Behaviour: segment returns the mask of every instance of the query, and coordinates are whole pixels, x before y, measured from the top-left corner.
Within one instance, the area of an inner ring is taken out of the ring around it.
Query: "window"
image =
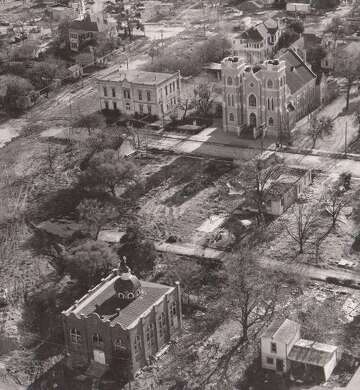
[[[231,96],[229,93],[228,98],[228,104],[230,107],[231,103]]]
[[[121,339],[120,340],[119,338],[114,341],[114,350],[117,351],[122,351],[126,349],[126,348]]]
[[[272,117],[270,117],[268,121],[269,126],[273,126],[274,125],[274,121]]]
[[[76,344],[80,344],[81,342],[81,336],[80,331],[76,328],[71,328],[70,331],[70,339],[72,343]]]
[[[139,104],[139,109],[140,113],[143,113],[144,109],[142,104]],[[129,296],[131,294],[130,292]]]
[[[175,80],[173,83],[173,91],[175,91]]]
[[[150,101],[151,101],[151,92],[149,91],[147,91],[147,100]]]
[[[116,97],[116,92],[115,88],[112,88],[112,97]]]
[[[177,88],[178,89],[180,89],[180,84],[179,79],[176,80]]]
[[[129,89],[125,89],[123,90],[124,96],[125,99],[130,99],[130,91]]]
[[[166,334],[165,333],[166,329],[165,330],[166,323],[166,319],[164,311],[160,316],[159,319],[159,336],[162,337]]]
[[[249,106],[254,107],[256,107],[256,99],[255,95],[251,94],[249,97],[248,102],[249,100]]]
[[[228,85],[232,85],[232,78],[230,77],[227,78],[227,83]]]
[[[169,87],[169,91],[171,94],[172,90],[172,85],[170,82]]]
[[[134,342],[134,350],[135,354],[138,354],[141,350],[141,339],[140,335],[136,335]]]
[[[234,97],[235,96],[231,95],[231,105],[234,106]]]
[[[269,88],[273,88],[273,82],[270,78],[267,83],[267,87]]]
[[[270,109],[270,98],[267,99],[267,105],[269,111]]]
[[[92,338],[93,344],[99,344],[103,343],[103,340],[100,334],[99,333],[95,333]]]
[[[277,347],[276,343],[273,343],[272,341],[271,346],[271,352],[273,353],[277,353]]]
[[[174,326],[174,319],[177,315],[177,310],[176,303],[177,302],[173,301],[170,306],[170,325],[173,326]]]
[[[237,75],[235,79],[235,84],[238,85],[239,85],[240,81],[239,77]]]
[[[127,111],[130,111],[131,107],[130,108],[130,103],[126,103],[125,107]]]
[[[155,343],[155,325],[153,322],[146,327],[146,342],[149,348],[151,348]]]
[[[274,101],[272,97],[271,102],[271,110],[274,111]]]
[[[280,86],[284,85],[283,84],[283,80],[284,79],[280,78]]]
[[[104,102],[105,108],[107,111],[109,108],[109,102],[107,101]]]
[[[103,87],[103,92],[104,96],[107,96],[107,88],[105,87]]]
[[[229,115],[229,119],[230,121],[234,121],[234,117],[233,113],[230,113]]]
[[[153,113],[152,112],[152,108],[151,105],[147,105],[147,109],[149,114]]]
[[[169,87],[165,86],[165,94],[167,97],[168,93],[168,88]]]
[[[142,91],[139,90],[138,93],[139,100],[142,100]]]

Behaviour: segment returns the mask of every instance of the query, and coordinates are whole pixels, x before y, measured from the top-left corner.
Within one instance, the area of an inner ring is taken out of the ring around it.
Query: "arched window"
[[[94,333],[92,337],[93,344],[99,344],[103,343],[103,341],[102,336],[98,333]]]
[[[229,93],[228,98],[228,104],[230,107],[231,103],[231,97]]]
[[[235,96],[231,95],[231,105],[234,106],[235,105],[234,102],[234,97]]]
[[[250,127],[254,128],[255,127],[257,126],[257,119],[255,114],[254,113],[250,113],[249,118],[249,123]]]
[[[227,78],[227,83],[228,85],[232,85],[232,78],[230,77]]]
[[[134,294],[132,293],[128,293],[127,298],[129,299],[133,299],[134,298]]]
[[[274,110],[274,101],[272,97],[271,102],[271,108],[273,112]]]
[[[274,125],[274,121],[272,117],[270,117],[268,121],[269,126],[273,126]]]
[[[126,298],[125,297],[124,293],[120,292],[118,294],[118,298],[122,299]]]
[[[76,328],[71,328],[70,331],[70,339],[72,343],[77,344],[81,343],[81,335],[80,331]]]
[[[230,121],[234,121],[234,117],[233,113],[230,113],[229,115],[229,119]]]
[[[273,82],[270,78],[267,83],[267,87],[269,88],[273,88]]]
[[[124,344],[120,338],[119,338],[114,341],[114,350],[117,351],[122,351],[126,349],[125,345]]]
[[[255,95],[251,94],[248,99],[249,103],[249,106],[254,107],[256,107],[256,99]]]
[[[270,109],[270,98],[268,98],[267,101],[267,107],[269,111]]]

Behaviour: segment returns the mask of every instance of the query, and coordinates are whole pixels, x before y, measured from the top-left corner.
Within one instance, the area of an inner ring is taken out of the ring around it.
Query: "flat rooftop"
[[[288,356],[289,360],[298,362],[322,367],[326,365],[332,357],[335,352],[336,352],[337,348],[336,346],[320,343],[310,340],[300,339],[295,343],[290,352]]]
[[[98,78],[99,81],[106,81],[121,82],[126,81],[137,84],[152,85],[157,85],[162,83],[168,80],[176,75],[176,74],[143,71],[133,70],[120,71],[118,70],[108,75],[104,76]]]

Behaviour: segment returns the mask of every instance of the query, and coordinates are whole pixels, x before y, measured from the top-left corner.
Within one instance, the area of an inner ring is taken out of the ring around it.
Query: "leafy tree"
[[[20,46],[13,49],[11,55],[13,59],[18,61],[21,60],[27,60],[32,59],[34,58],[35,50],[37,47],[36,43],[30,41],[24,43]]]
[[[30,81],[35,87],[35,88],[39,90],[44,88],[48,86],[54,79],[56,75],[57,71],[57,65],[46,62],[38,62],[40,63],[35,63],[33,67],[27,72],[27,76]]]
[[[88,241],[74,248],[64,256],[65,269],[72,277],[79,281],[80,285],[87,289],[99,282],[101,278],[107,275],[116,265],[118,261],[118,258],[114,252],[106,243],[99,241]]]
[[[80,115],[80,117],[74,121],[72,125],[73,127],[78,128],[86,128],[88,132],[89,137],[95,129],[102,128],[105,124],[105,120],[103,116],[99,113],[96,112],[88,115]]]
[[[15,76],[9,76],[8,78],[2,81],[6,87],[6,93],[4,97],[4,108],[8,111],[14,113],[19,113],[24,111],[27,107],[27,100],[31,91],[34,89],[33,85],[27,80],[23,78]]]
[[[94,239],[96,239],[101,228],[108,222],[112,219],[116,218],[118,214],[116,208],[108,204],[105,204],[96,199],[85,199],[78,205],[77,209],[79,216],[80,220],[87,224],[93,233]]]
[[[314,148],[316,144],[316,142],[319,138],[321,139],[326,135],[331,135],[334,129],[333,122],[331,118],[329,117],[323,117],[317,118],[316,116],[312,116],[310,120],[310,126],[309,126],[307,134],[311,137],[313,143],[312,144],[312,148]]]
[[[335,67],[335,72],[337,76],[345,78],[346,82],[346,105],[345,109],[348,110],[349,106],[350,98],[350,91],[356,80],[360,79],[360,54],[355,51],[350,53],[346,50],[342,50],[337,53]]]
[[[282,34],[279,39],[278,43],[278,47],[279,49],[283,48],[287,48],[293,43],[298,40],[300,36],[298,33],[291,29],[286,29]]]
[[[290,226],[286,223],[285,228],[289,236],[298,244],[299,248],[299,254],[304,253],[304,247],[306,243],[314,234],[317,226],[318,219],[317,204],[313,207],[306,206],[304,203],[298,203],[293,207],[295,207],[295,211],[294,215],[295,219],[295,224]]]
[[[294,19],[289,22],[288,27],[289,28],[298,34],[302,34],[304,31],[304,26],[303,22],[299,19]]]
[[[65,19],[59,23],[57,30],[57,36],[53,43],[53,46],[55,50],[55,54],[60,54],[62,50],[68,50],[70,47],[69,34],[69,30],[71,22],[71,20],[69,19]]]
[[[339,36],[343,34],[345,29],[345,23],[343,19],[339,17],[334,17],[328,25],[325,31],[325,32],[330,33],[333,35],[334,41],[335,46],[337,41],[339,37]]]
[[[157,254],[154,245],[152,241],[146,239],[146,238],[141,230],[138,225],[134,224],[127,227],[126,235],[122,238],[121,243],[118,249],[118,254],[120,257],[125,256],[128,264],[135,274],[140,275],[145,274],[152,271],[154,266]]]
[[[132,181],[135,176],[135,167],[133,163],[127,160],[125,160],[119,157],[116,151],[109,149],[105,149],[104,151],[97,153],[90,159],[88,167],[80,176],[80,185],[90,188],[94,188],[99,187],[110,192],[113,196],[117,196],[115,190],[117,185],[124,185]]]
[[[322,71],[321,64],[322,59],[325,58],[326,54],[327,54],[325,49],[319,45],[317,45],[310,48],[306,51],[306,58],[307,62],[311,64],[312,69],[315,73],[319,75]]]
[[[208,39],[197,49],[199,54],[201,57],[202,63],[215,62],[219,62],[230,53],[231,45],[230,41],[220,34],[215,36]],[[196,49],[194,55],[197,55]]]

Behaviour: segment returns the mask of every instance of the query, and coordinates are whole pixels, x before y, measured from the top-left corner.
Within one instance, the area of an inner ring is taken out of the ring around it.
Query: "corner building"
[[[141,368],[151,362],[151,357],[161,350],[182,328],[181,296],[179,283],[172,287],[140,280],[132,273],[128,267],[120,266],[67,310],[63,312],[63,324],[69,365],[73,367],[87,367],[94,363],[104,366],[113,367],[117,370],[126,369],[128,374],[133,375]]]
[[[227,57],[222,62],[222,77],[224,89],[223,104],[223,131],[240,135],[244,130],[257,128],[261,125],[265,125],[268,134],[277,136],[282,131],[292,128],[297,121],[314,110],[316,106],[316,76],[312,71],[309,65],[293,50],[289,49],[277,59],[268,60],[256,65],[250,65],[241,57]]]

